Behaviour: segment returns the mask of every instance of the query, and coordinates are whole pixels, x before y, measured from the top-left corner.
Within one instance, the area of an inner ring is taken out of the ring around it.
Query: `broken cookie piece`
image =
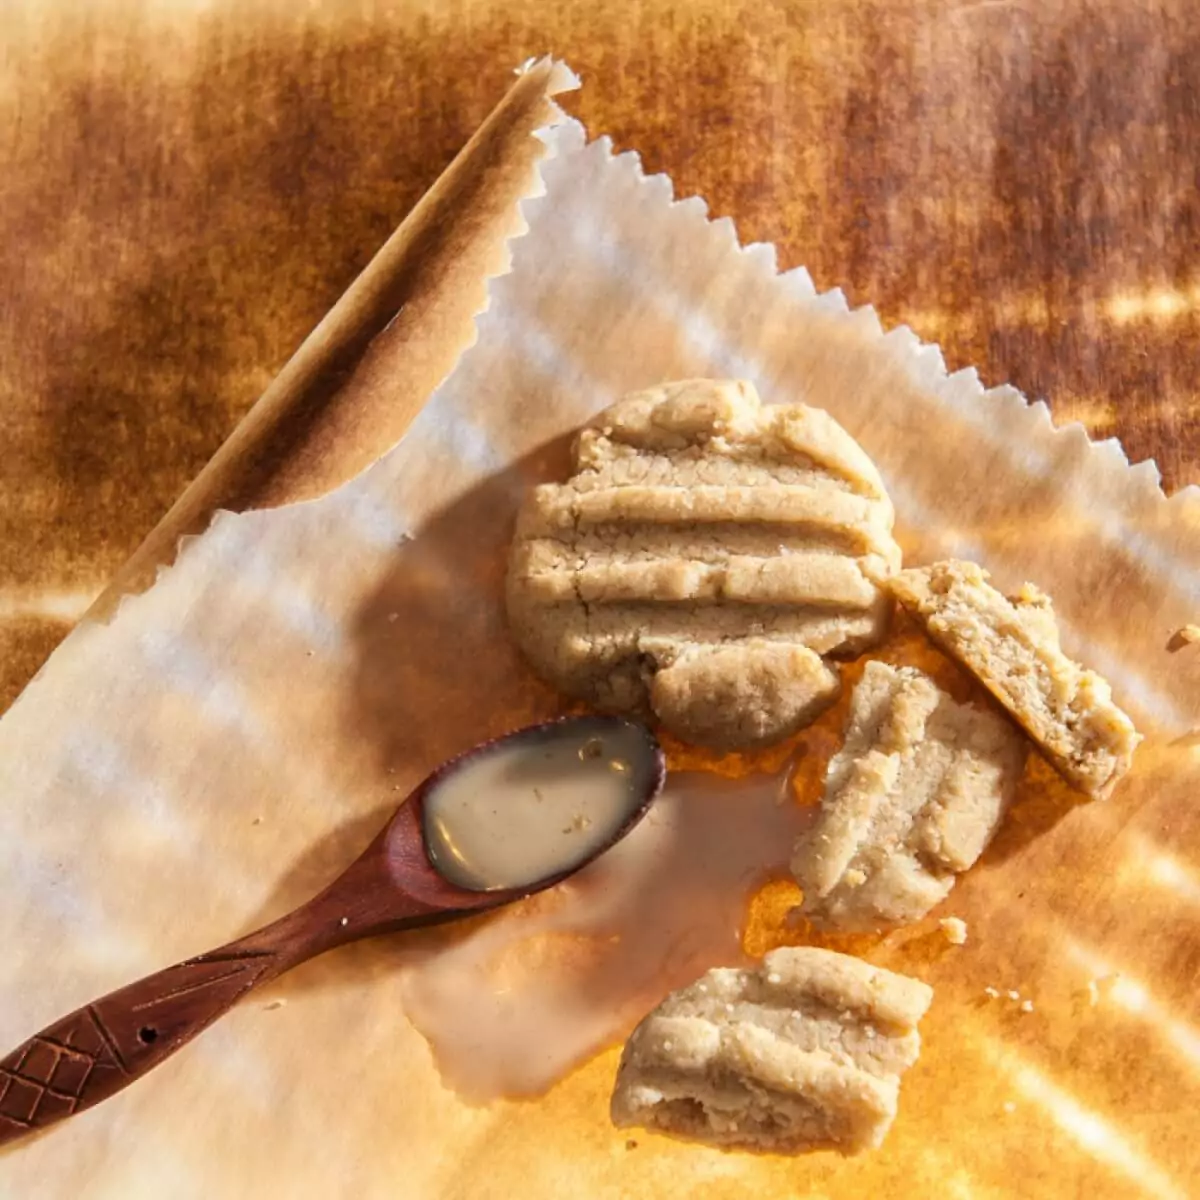
[[[919,670],[871,661],[853,693],[842,749],[830,760],[819,816],[795,844],[791,868],[804,894],[800,910],[817,928],[862,931],[919,920],[949,893],[958,873],[971,867],[989,843],[1013,795],[1026,758],[1025,740],[998,714],[956,703]]]
[[[667,997],[635,1030],[625,1047],[611,1103],[612,1120],[619,1127],[640,1126],[722,1147],[789,1153],[828,1147],[851,1153],[879,1146],[896,1114],[901,1074],[917,1059],[921,1047],[917,1025],[932,1001],[932,989],[922,982],[875,967],[852,957],[814,948],[784,948],[769,952],[755,970],[716,969]]]
[[[1113,702],[1109,684],[1099,675],[1080,666],[1061,652],[1057,624],[1049,598],[1029,584],[1007,599],[989,583],[989,574],[976,564],[953,560],[904,571],[887,584],[900,603],[919,620],[935,643],[969,670],[1030,734],[1059,773],[1074,786],[1094,797],[1105,797],[1130,767],[1133,753],[1141,739],[1129,717]]]
[[[893,604],[878,582],[900,566],[900,551],[892,536],[893,509],[878,473],[864,451],[828,414],[801,404],[763,405],[751,383],[702,379],[670,383],[629,395],[594,418],[577,438],[571,479],[534,488],[521,508],[509,562],[506,604],[512,633],[535,671],[566,693],[609,711],[652,714],[683,740],[719,749],[737,749],[779,740],[807,724],[838,695],[837,675],[822,656],[858,653],[882,638]]]

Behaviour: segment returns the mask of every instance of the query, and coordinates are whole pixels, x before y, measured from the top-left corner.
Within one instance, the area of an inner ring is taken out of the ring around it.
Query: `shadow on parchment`
[[[377,747],[379,778],[403,780],[392,784],[394,799],[340,827],[296,863],[248,929],[323,890],[370,842],[415,785],[444,760],[479,742],[563,712],[567,703],[534,677],[522,661],[507,629],[503,601],[504,571],[516,510],[524,491],[537,480],[567,475],[570,437],[564,435],[487,478],[430,519],[396,553],[389,570],[358,613],[350,632],[357,675],[345,716],[346,736]],[[452,928],[378,939],[339,951],[291,976],[285,988],[344,984],[390,963],[399,964],[412,949],[433,939],[454,939],[475,922],[464,922]]]
[[[525,666],[508,630],[503,597],[507,552],[518,506],[527,488],[537,481],[569,474],[569,435],[544,445],[487,479],[430,519],[398,553],[392,567],[358,615],[353,632],[358,661],[356,693],[350,719],[353,730],[376,743],[384,768],[419,768],[422,775],[447,758],[483,740],[561,712],[565,703]]]

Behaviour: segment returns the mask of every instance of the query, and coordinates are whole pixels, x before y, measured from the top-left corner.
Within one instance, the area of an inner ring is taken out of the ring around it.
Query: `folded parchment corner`
[[[545,56],[524,64],[506,95],[322,321],[318,324],[209,462],[114,577],[81,619],[109,620],[121,597],[152,585],[158,569],[174,561],[183,536],[202,532],[217,510],[244,511],[313,499],[354,477],[397,443],[432,392],[475,339],[474,319],[487,306],[487,281],[509,269],[508,242],[526,231],[520,203],[544,192],[539,167],[551,151],[542,133],[567,119],[552,97],[578,87],[578,77],[564,64]]]

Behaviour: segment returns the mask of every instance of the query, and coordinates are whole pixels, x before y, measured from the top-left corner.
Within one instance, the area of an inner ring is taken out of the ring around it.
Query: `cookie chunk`
[[[918,1058],[920,1042],[917,1024],[932,1002],[932,990],[922,982],[871,966],[855,958],[815,948],[784,948],[769,952],[755,970],[716,969],[668,997],[635,1029],[624,1049],[610,1108],[617,1127],[640,1126],[723,1147],[790,1153],[827,1147],[851,1153],[880,1145],[896,1113],[901,1074]]]
[[[565,692],[612,712],[655,713],[666,727],[687,740],[720,748],[737,748],[779,739],[808,722],[838,694],[838,674],[821,660],[825,654],[858,652],[882,638],[891,602],[877,582],[899,568],[899,550],[891,535],[893,511],[878,473],[863,451],[828,414],[802,405],[763,406],[750,383],[693,379],[632,394],[603,412],[581,431],[574,448],[575,473],[567,483],[536,487],[521,508],[509,564],[506,602],[513,634],[536,671]]]
[[[1101,676],[1080,666],[1061,652],[1056,620],[1049,598],[1028,583],[1015,596],[1006,598],[988,582],[989,574],[975,563],[948,561],[902,572],[889,582],[896,597],[923,625],[933,641],[976,676],[1027,731],[1059,773],[1073,786],[1097,798],[1106,796],[1129,769],[1134,751],[1141,739],[1129,717],[1113,702],[1109,685]]]
[[[939,920],[939,927],[947,942],[956,946],[965,945],[968,939],[968,928],[965,921],[957,917],[946,917]]]
[[[853,693],[843,746],[830,762],[819,817],[797,841],[790,866],[803,892],[801,911],[817,928],[862,931],[918,920],[950,892],[957,873],[971,867],[990,841],[1012,797],[1026,758],[1025,740],[1001,715],[957,704],[920,671],[870,661]]]

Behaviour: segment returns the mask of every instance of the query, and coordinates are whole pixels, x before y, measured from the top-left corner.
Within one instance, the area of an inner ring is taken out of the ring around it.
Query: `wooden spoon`
[[[158,972],[84,1006],[33,1036],[0,1062],[0,1145],[106,1100],[156,1066],[215,1021],[246,994],[319,953],[368,936],[423,927],[493,909],[552,886],[591,861],[626,835],[639,821],[662,788],[666,772],[662,751],[650,731],[617,718],[581,717],[532,726],[474,748],[442,765],[415,789],[368,848],[330,886],[306,904],[247,936]],[[448,881],[433,864],[425,816],[427,803],[444,781],[483,756],[528,745],[533,755],[546,746],[574,739],[592,756],[597,745],[616,735],[634,749],[635,762],[626,762],[629,809],[608,837],[592,841],[582,858],[565,853],[562,868],[552,875],[493,890],[477,890]]]

